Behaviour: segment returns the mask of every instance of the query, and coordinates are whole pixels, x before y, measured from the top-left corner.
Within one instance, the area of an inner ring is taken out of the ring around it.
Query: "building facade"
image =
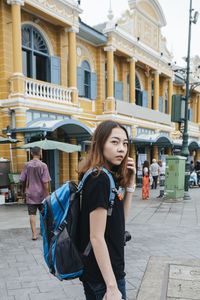
[[[46,138],[81,145],[83,151],[70,154],[58,151],[44,151],[43,158],[47,163],[51,171],[53,190],[68,179],[77,180],[77,173],[78,163],[85,155],[92,134],[98,123],[107,119],[116,120],[126,126],[131,140],[131,154],[139,168],[144,159],[164,159],[165,155],[172,154],[175,148],[180,148],[181,134],[180,129],[175,123],[171,122],[171,110],[172,94],[185,94],[185,86],[183,78],[175,75],[172,64],[172,55],[166,47],[166,40],[161,33],[161,28],[167,24],[161,7],[158,0],[128,0],[129,10],[125,11],[119,19],[115,19],[110,8],[107,22],[98,25],[93,28],[81,21],[81,8],[76,0],[1,0],[0,5],[0,40],[1,44],[0,53],[0,127],[4,135],[10,130],[13,137],[23,142],[16,145]],[[200,158],[199,148],[200,92],[195,85],[191,97],[189,116],[189,148],[195,160]],[[14,172],[21,172],[28,155],[24,149],[13,149],[14,165]],[[7,145],[0,146],[0,156],[10,159]],[[195,69],[199,62],[197,56],[193,63]]]

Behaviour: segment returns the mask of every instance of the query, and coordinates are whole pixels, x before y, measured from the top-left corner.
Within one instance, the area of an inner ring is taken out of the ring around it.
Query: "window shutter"
[[[95,72],[91,72],[91,99],[94,100],[97,98],[97,73]]]
[[[168,99],[166,97],[165,102],[165,112],[167,115],[168,111]]]
[[[59,85],[61,84],[60,73],[60,57],[52,56],[50,58],[50,69],[51,79],[51,83],[57,84]]]
[[[78,94],[79,96],[83,96],[84,94],[84,71],[81,67],[77,67],[77,87],[79,91]]]
[[[127,83],[127,102],[130,102],[129,95],[129,83]]]
[[[190,108],[188,110],[188,120],[192,122],[193,120],[193,110],[194,109]]]
[[[148,107],[148,91],[143,91],[142,94],[142,106],[144,107]]]
[[[136,90],[136,104],[140,106],[142,106],[142,98],[143,94],[141,90]]]
[[[159,97],[159,111],[162,112],[163,112],[163,97]]]
[[[114,95],[117,100],[122,100],[123,102],[123,82],[119,82],[115,81],[114,84]]]

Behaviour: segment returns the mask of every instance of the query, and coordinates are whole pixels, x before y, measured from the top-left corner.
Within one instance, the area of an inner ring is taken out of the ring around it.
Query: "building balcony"
[[[27,106],[38,106],[38,100],[40,101],[40,105],[46,106],[48,102],[49,107],[51,106],[55,108],[59,106],[63,110],[66,105],[73,110],[78,108],[79,104],[76,100],[77,98],[77,90],[75,89],[69,88],[51,83],[45,82],[30,78],[25,77],[20,74],[16,74],[9,79],[10,87],[10,91],[8,99],[8,102],[13,104],[20,105],[16,102],[22,101],[20,104]],[[73,98],[73,93],[75,97]]]
[[[72,89],[67,88],[49,83],[36,80],[28,78],[25,78],[25,98],[29,97],[28,98],[45,100],[56,103],[65,104],[72,104],[71,98],[72,90]]]

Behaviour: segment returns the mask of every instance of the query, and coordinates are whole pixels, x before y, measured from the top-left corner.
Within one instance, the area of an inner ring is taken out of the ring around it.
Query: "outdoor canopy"
[[[77,151],[81,151],[81,146],[56,141],[44,139],[44,140],[34,142],[26,144],[22,146],[18,147],[18,148],[22,149],[26,149],[36,147],[36,146],[39,147],[44,150],[58,150],[63,151],[69,153],[71,153]]]
[[[21,142],[19,141],[18,140],[6,137],[4,137],[0,136],[0,144],[5,144],[14,143]]]

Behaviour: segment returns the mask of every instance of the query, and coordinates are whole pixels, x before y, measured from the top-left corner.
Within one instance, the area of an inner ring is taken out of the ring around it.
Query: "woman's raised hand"
[[[111,290],[107,289],[107,291],[102,300],[123,300],[122,295],[118,289],[117,287],[115,290]]]
[[[128,171],[129,175],[129,185],[127,186],[132,187],[133,187],[135,180],[136,170],[134,160],[130,157],[128,157],[127,168],[129,172]]]

